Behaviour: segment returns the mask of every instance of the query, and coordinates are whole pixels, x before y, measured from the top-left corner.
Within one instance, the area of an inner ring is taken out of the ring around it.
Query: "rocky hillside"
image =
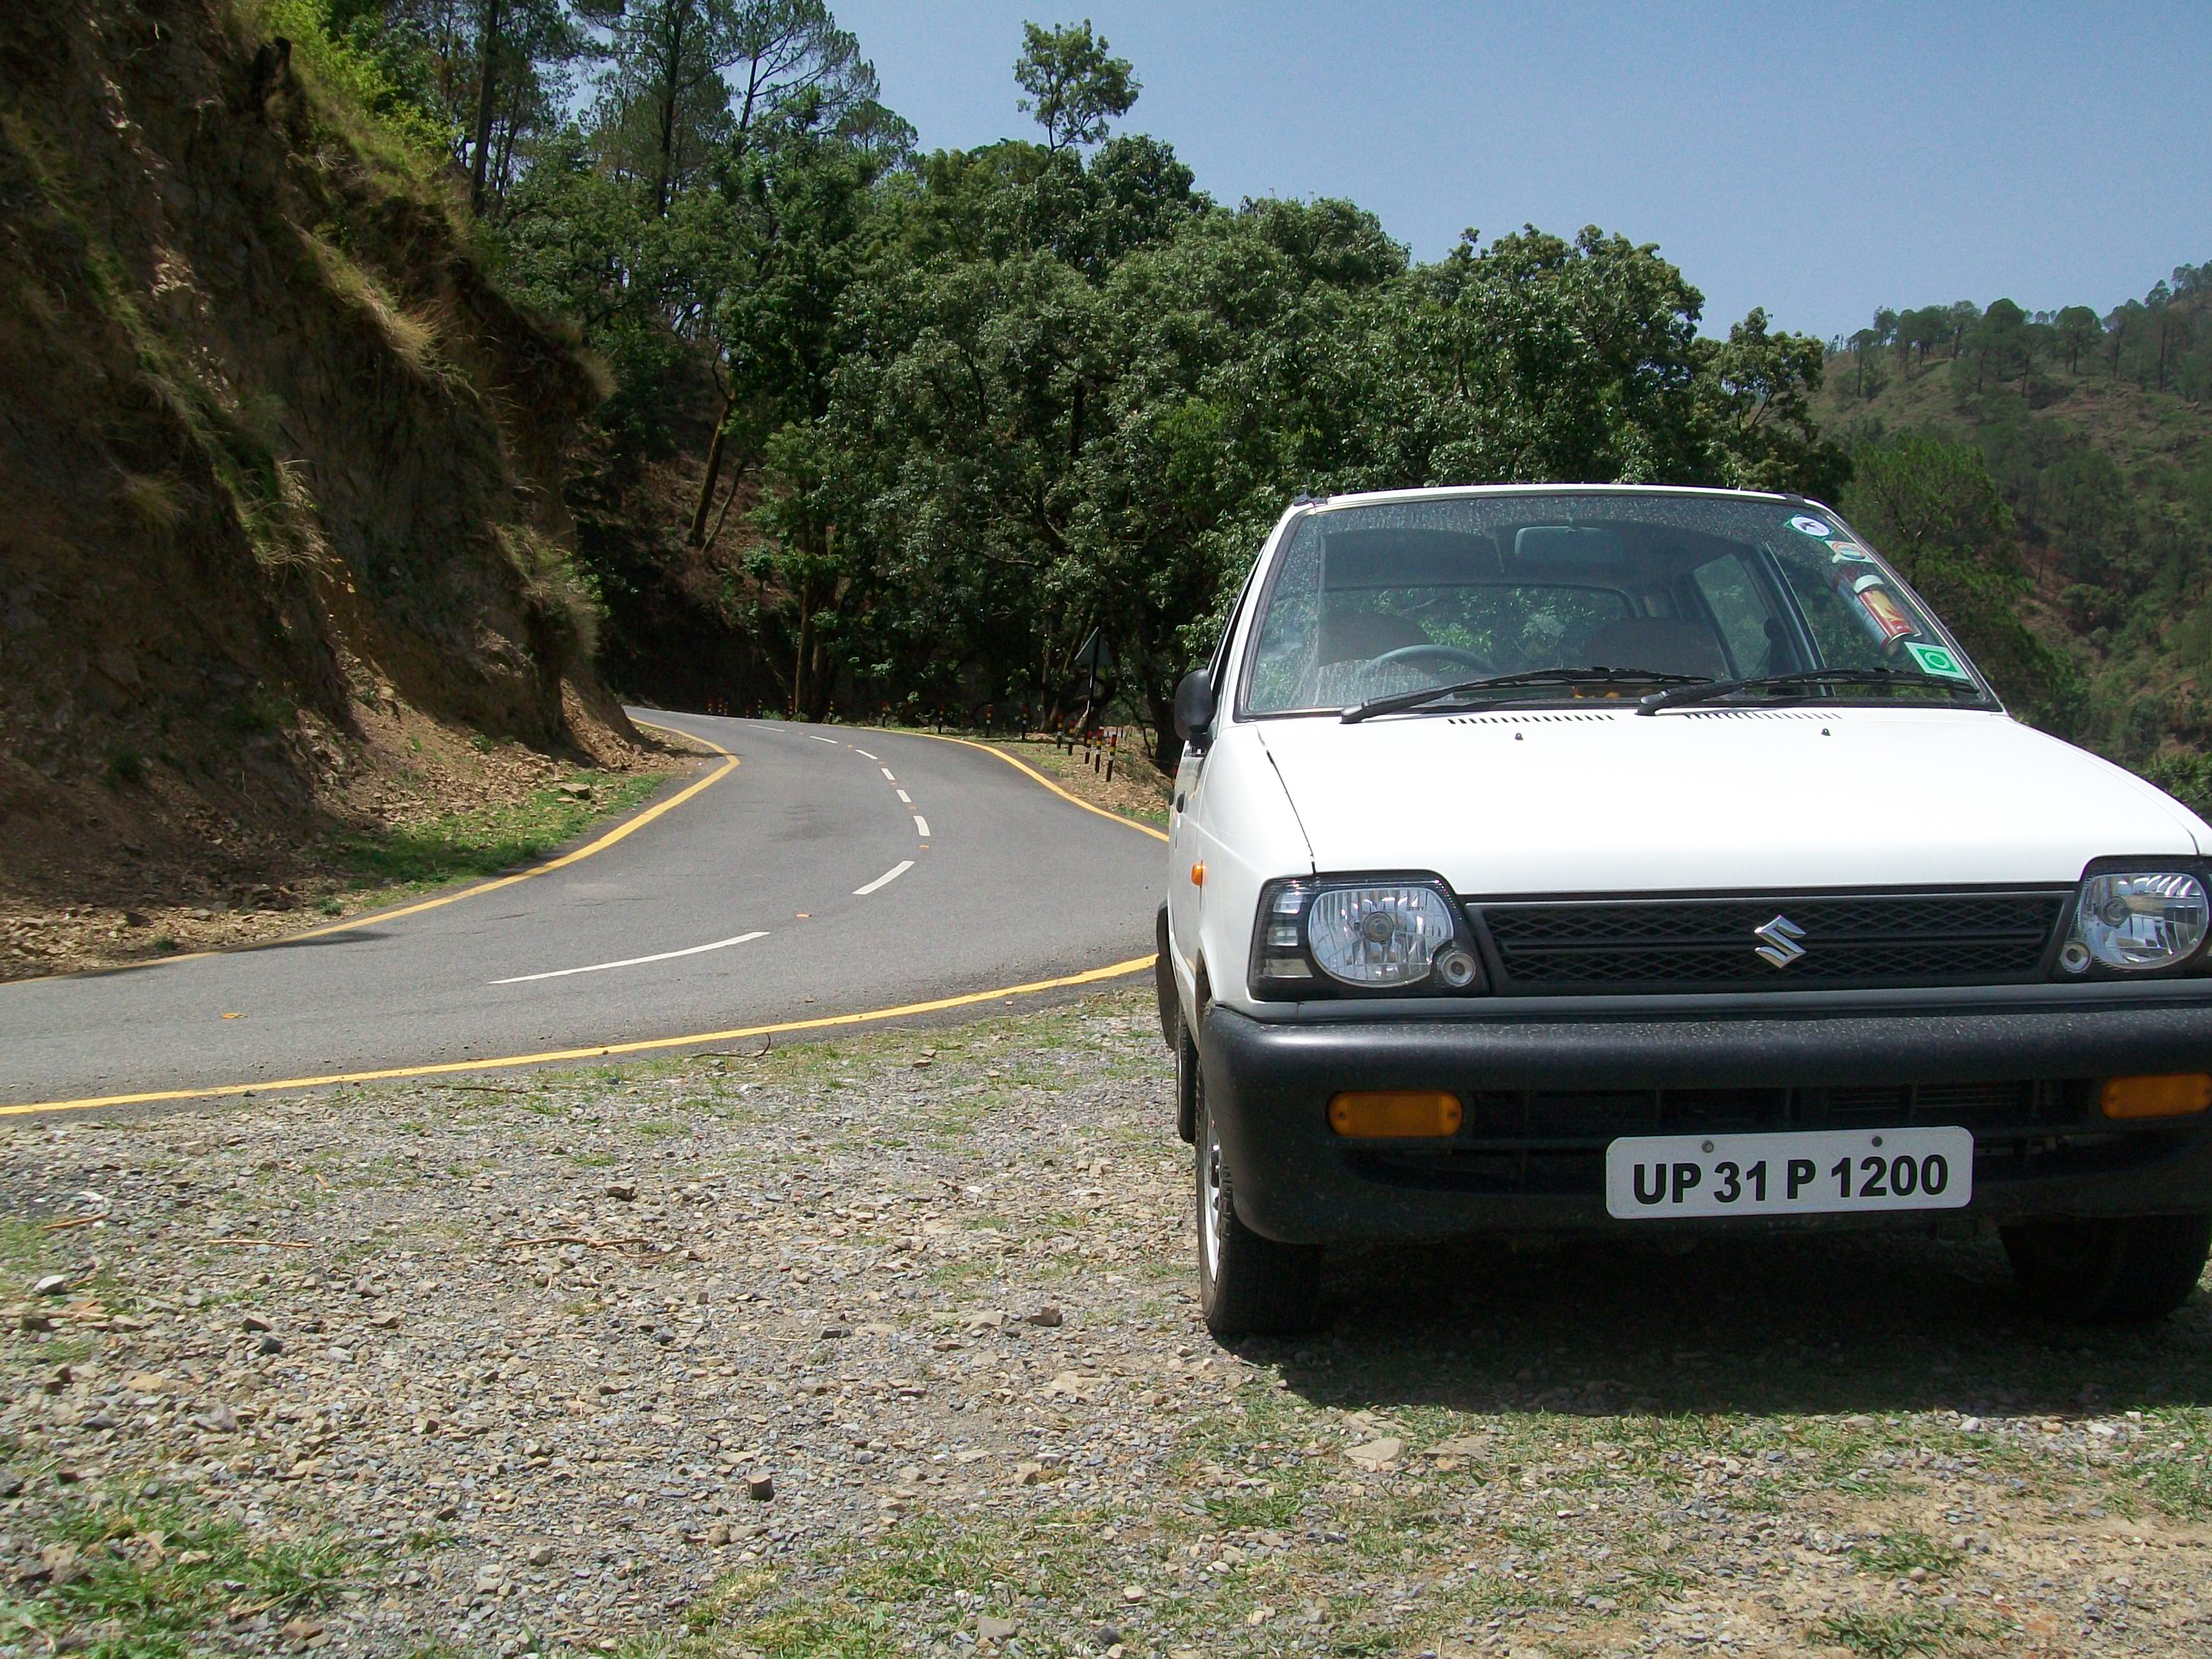
[[[635,737],[590,667],[598,602],[570,563],[558,459],[572,425],[603,392],[591,365],[556,332],[505,298],[471,252],[453,183],[434,147],[369,108],[359,63],[286,12],[300,0],[13,0],[0,10],[0,911],[88,903],[187,903],[280,887],[328,838],[464,803],[440,793],[526,788],[555,760],[632,763]]]

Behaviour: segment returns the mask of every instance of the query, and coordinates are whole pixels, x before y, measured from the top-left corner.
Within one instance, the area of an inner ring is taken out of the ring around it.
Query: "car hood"
[[[2073,881],[2090,859],[2110,854],[2195,855],[2212,842],[2212,830],[2173,799],[2121,769],[1996,714],[1937,708],[1739,709],[1675,710],[1645,718],[1626,710],[1538,709],[1389,717],[1347,725],[1332,718],[1269,720],[1259,727],[1321,872],[1433,871],[1462,893],[1524,895],[1604,891],[1683,891]]]

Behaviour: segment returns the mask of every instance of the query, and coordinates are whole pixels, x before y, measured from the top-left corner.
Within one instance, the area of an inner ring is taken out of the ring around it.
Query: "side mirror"
[[[1216,711],[1216,694],[1209,670],[1200,668],[1188,672],[1178,684],[1175,700],[1175,726],[1178,736],[1201,750],[1207,744]]]

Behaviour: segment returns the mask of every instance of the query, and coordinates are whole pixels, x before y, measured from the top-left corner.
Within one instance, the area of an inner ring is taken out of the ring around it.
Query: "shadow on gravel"
[[[2203,1292],[2163,1325],[2105,1329],[2055,1324],[2033,1316],[2017,1298],[1996,1243],[1832,1237],[1705,1242],[1686,1255],[1616,1244],[1575,1244],[1534,1255],[1473,1245],[1415,1252],[1405,1246],[1345,1253],[1330,1265],[1323,1330],[1304,1342],[1267,1345],[1291,1388],[1315,1404],[1353,1408],[1431,1404],[1476,1413],[1537,1411],[1577,1414],[1844,1413],[1954,1410],[1971,1416],[2085,1415],[2212,1402],[2212,1298]]]

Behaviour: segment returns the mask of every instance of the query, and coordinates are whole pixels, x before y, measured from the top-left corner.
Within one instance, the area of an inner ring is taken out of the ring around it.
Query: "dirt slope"
[[[570,565],[557,460],[571,426],[601,392],[589,366],[554,332],[506,301],[474,258],[438,161],[362,110],[320,37],[282,44],[266,16],[221,0],[15,0],[0,9],[0,914],[85,902],[187,902],[284,882],[313,865],[318,839],[447,806],[431,773],[459,777],[464,794],[538,782],[535,768],[422,767],[420,757],[511,738],[541,755],[622,768],[641,758],[633,731],[590,672],[596,605]]]

